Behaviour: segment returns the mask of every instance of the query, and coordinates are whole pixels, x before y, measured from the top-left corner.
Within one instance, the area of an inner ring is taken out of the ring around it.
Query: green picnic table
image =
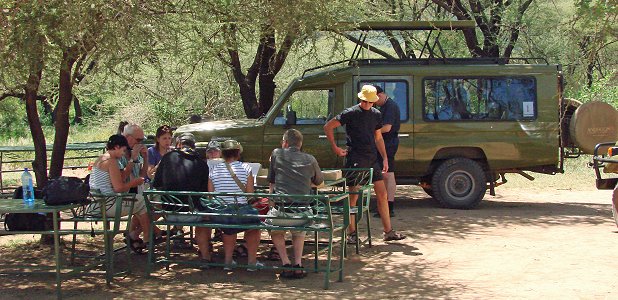
[[[62,295],[61,290],[61,282],[63,277],[85,272],[103,265],[105,268],[106,281],[110,283],[113,277],[112,259],[113,251],[113,242],[109,235],[112,234],[107,218],[103,213],[103,230],[97,230],[97,233],[103,233],[105,242],[104,262],[100,262],[100,256],[96,257],[92,263],[78,266],[65,267],[69,272],[62,273],[63,268],[61,263],[60,242],[60,235],[67,235],[82,234],[91,235],[95,230],[71,229],[60,229],[60,221],[74,221],[70,219],[66,220],[60,219],[60,212],[71,212],[74,216],[76,209],[83,207],[85,204],[48,205],[41,199],[35,199],[33,204],[29,205],[25,204],[22,199],[2,199],[0,202],[0,214],[11,213],[37,213],[46,214],[51,213],[53,217],[53,230],[41,231],[0,231],[0,235],[31,234],[53,234],[54,238],[54,258],[55,266],[38,266],[34,268],[32,265],[23,266],[17,265],[0,265],[4,268],[23,269],[33,269],[31,273],[50,273],[49,269],[55,269],[57,298],[61,299]],[[6,274],[15,273],[1,270],[0,273]],[[109,221],[113,221],[114,217],[109,217]]]

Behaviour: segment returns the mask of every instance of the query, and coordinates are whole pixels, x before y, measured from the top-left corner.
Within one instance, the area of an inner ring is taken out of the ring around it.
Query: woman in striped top
[[[106,152],[97,159],[94,164],[90,176],[89,183],[91,190],[97,190],[104,194],[110,194],[128,192],[130,188],[136,187],[144,183],[144,179],[139,177],[126,182],[122,179],[122,175],[118,163],[118,159],[124,156],[129,146],[125,137],[118,134],[110,136],[106,145]],[[132,222],[138,222],[137,226],[132,226],[133,230],[129,234],[129,246],[135,252],[141,253],[145,248],[145,244],[139,237],[142,230],[146,239],[149,237],[149,219],[146,210],[144,200],[134,202],[133,217]],[[85,214],[100,214],[101,209],[98,203],[89,204]],[[107,203],[105,208],[107,216],[114,216],[115,210],[115,198],[113,203]],[[129,207],[122,206],[122,215],[128,214]]]
[[[241,192],[254,193],[254,180],[252,175],[250,166],[239,161],[242,150],[241,144],[233,140],[229,140],[222,143],[221,148],[223,158],[226,162],[217,165],[211,170],[209,175],[208,190],[211,192],[224,192],[237,193]],[[253,229],[245,231],[244,236],[246,243],[248,261],[248,265],[253,265],[258,266],[262,264],[257,261],[257,250],[260,240],[260,230]],[[223,242],[225,257],[225,263],[229,265],[234,264],[233,257],[234,248],[236,244],[237,233],[244,230],[238,229],[223,229]],[[248,205],[246,197],[220,197],[230,205],[234,205],[243,206]],[[237,183],[228,169],[228,165],[241,184]],[[255,270],[254,268],[248,268],[249,272]],[[242,189],[240,185],[243,185]]]

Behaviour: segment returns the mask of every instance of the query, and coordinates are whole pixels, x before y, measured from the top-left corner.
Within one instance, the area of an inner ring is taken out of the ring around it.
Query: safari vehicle
[[[525,171],[549,174],[563,173],[563,159],[581,154],[580,145],[594,143],[588,147],[589,154],[598,142],[616,139],[616,112],[611,108],[605,113],[615,117],[608,122],[603,118],[590,117],[599,110],[593,105],[578,114],[579,102],[562,99],[562,68],[537,59],[520,59],[438,58],[430,52],[429,57],[421,59],[358,59],[358,53],[349,60],[308,70],[285,89],[267,114],[256,120],[217,121],[179,126],[177,133],[192,132],[203,145],[212,139],[237,139],[244,145],[243,160],[267,165],[272,150],[280,146],[282,134],[289,128],[299,129],[304,135],[303,149],[316,157],[323,168],[335,168],[344,166],[344,160],[332,152],[323,130],[324,124],[347,107],[357,104],[357,93],[363,84],[379,85],[398,104],[401,113],[400,144],[396,157],[395,172],[398,184],[418,184],[430,195],[446,207],[468,209],[476,206],[489,188],[492,195],[496,186],[506,182],[505,173],[517,173],[533,180]],[[411,22],[407,25],[400,22],[394,25],[387,23],[370,24],[366,27],[374,30],[422,28],[423,22]],[[426,29],[449,29],[475,26],[469,23],[455,25],[453,21],[443,25],[426,22]],[[338,127],[335,136],[338,145],[345,147],[345,131]],[[431,49],[429,42],[425,42],[425,48]]]

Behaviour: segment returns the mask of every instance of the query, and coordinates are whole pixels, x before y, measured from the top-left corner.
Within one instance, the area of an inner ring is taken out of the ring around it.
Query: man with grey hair
[[[270,192],[279,194],[306,195],[312,193],[311,184],[320,185],[323,181],[323,176],[316,159],[311,155],[301,151],[303,136],[298,130],[290,129],[284,133],[282,143],[282,148],[275,149],[272,153],[270,160],[268,179],[270,183]],[[286,269],[280,276],[284,278],[303,278],[306,274],[302,267],[302,256],[305,236],[305,232],[292,232],[292,242],[294,254],[294,265],[292,265],[287,253],[285,242],[285,231],[276,231],[272,230],[271,235],[272,239],[284,267],[296,268],[292,271]],[[294,222],[294,224],[275,224],[278,225],[284,225],[297,226],[303,224],[296,224],[299,220],[277,220],[280,222]],[[306,220],[300,220],[302,222]]]

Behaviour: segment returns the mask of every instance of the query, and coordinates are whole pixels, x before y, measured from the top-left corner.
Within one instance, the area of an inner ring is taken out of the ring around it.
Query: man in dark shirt
[[[387,191],[387,196],[390,216],[394,218],[394,198],[396,190],[396,184],[394,172],[395,167],[394,162],[394,158],[398,148],[399,142],[398,134],[400,126],[400,113],[398,105],[385,93],[381,87],[375,85],[377,93],[378,99],[376,103],[382,115],[382,121],[383,125],[381,129],[382,134],[386,150],[386,154],[388,159],[388,172],[383,174],[385,184]],[[380,155],[378,162],[382,161],[382,157]],[[376,213],[375,217],[380,217],[379,213]]]
[[[401,240],[406,237],[392,229],[388,208],[386,187],[382,175],[388,171],[389,167],[384,143],[381,131],[382,125],[382,117],[379,111],[372,106],[378,99],[376,87],[370,85],[364,85],[358,95],[361,103],[346,109],[326,124],[324,130],[333,151],[339,156],[346,157],[345,168],[373,168],[373,178],[374,190],[376,194],[378,207],[383,227],[385,241]],[[334,136],[334,129],[343,125],[345,126],[348,150],[343,149],[337,146]],[[349,242],[353,242],[357,239],[355,223],[352,219],[350,226]],[[350,204],[355,206],[359,194],[352,194],[350,198]],[[377,151],[383,157],[381,169],[377,159]],[[358,186],[350,187],[351,192],[358,191]],[[347,182],[351,185],[363,183]]]
[[[316,159],[312,155],[305,153],[300,150],[302,145],[303,137],[299,131],[294,129],[289,129],[283,134],[282,148],[275,149],[272,153],[270,160],[268,179],[270,183],[270,191],[279,194],[304,195],[311,194],[311,184],[320,185],[323,181],[323,176]],[[271,231],[272,241],[276,248],[282,263],[286,267],[293,267],[299,270],[290,271],[284,271],[281,276],[285,278],[300,278],[306,274],[302,270],[302,257],[305,235],[305,231],[292,232],[292,241],[295,263],[293,266],[288,257],[285,244],[285,231]],[[290,223],[276,225],[286,225],[295,226],[303,224],[295,224],[299,220],[279,220]],[[305,220],[300,220],[300,222],[305,222]]]
[[[176,149],[164,155],[161,160],[152,185],[155,189],[174,191],[193,191],[204,192],[208,191],[208,177],[209,171],[207,163],[205,162],[195,149],[195,137],[190,133],[184,133],[177,139]],[[209,243],[211,232],[211,228],[196,227],[196,239],[202,259],[210,261],[211,257],[209,249]],[[194,204],[199,206],[199,202]],[[192,221],[200,221],[198,220],[189,220]]]

